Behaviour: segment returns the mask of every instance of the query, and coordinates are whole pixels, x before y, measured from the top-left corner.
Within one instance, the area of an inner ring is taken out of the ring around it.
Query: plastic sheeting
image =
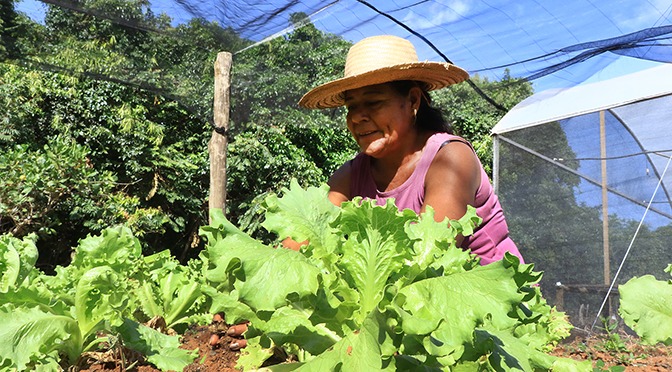
[[[604,2],[581,0],[554,1],[524,0],[514,2],[507,0],[437,0],[429,1],[407,0],[376,1],[344,0],[329,1],[305,0],[246,1],[163,0],[148,2],[148,8],[157,14],[166,12],[176,25],[196,17],[217,22],[224,27],[230,27],[244,37],[259,42],[291,32],[294,26],[290,21],[292,14],[302,12],[320,29],[354,42],[368,36],[387,33],[410,39],[417,46],[420,59],[451,61],[471,72],[500,80],[508,69],[512,77],[522,77],[534,80],[541,89],[573,86],[585,81],[614,63],[623,66],[610,74],[618,74],[650,67],[652,63],[639,61],[672,62],[672,50],[669,46],[672,36],[672,3],[666,0],[660,1],[623,0]],[[69,0],[41,0],[46,4],[74,9],[128,25],[136,22],[138,29],[148,30],[136,20],[125,20],[108,12],[89,8]],[[39,16],[40,10],[33,0],[23,0],[18,7]]]
[[[509,133],[548,123],[559,122],[576,157],[583,161],[578,171],[587,180],[601,184],[601,168],[599,162],[603,157],[600,152],[599,111],[606,111],[605,117],[606,135],[605,139],[606,153],[604,157],[614,169],[607,169],[607,183],[615,186],[614,191],[636,204],[647,204],[664,172],[665,176],[651,206],[655,213],[672,220],[672,170],[666,172],[669,158],[672,154],[672,78],[672,64],[650,69],[597,83],[581,85],[566,90],[541,92],[520,103],[505,115],[493,129],[493,134],[505,136]],[[629,158],[642,158],[634,166],[626,166]],[[560,164],[565,160],[547,153],[549,158]]]

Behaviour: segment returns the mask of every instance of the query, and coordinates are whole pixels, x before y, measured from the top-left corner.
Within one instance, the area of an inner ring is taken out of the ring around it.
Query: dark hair
[[[453,131],[451,123],[445,120],[440,110],[431,106],[431,98],[422,82],[406,80],[400,81],[393,81],[389,83],[397,92],[406,96],[413,87],[419,87],[422,91],[421,101],[416,116],[416,124],[419,129],[453,134]]]

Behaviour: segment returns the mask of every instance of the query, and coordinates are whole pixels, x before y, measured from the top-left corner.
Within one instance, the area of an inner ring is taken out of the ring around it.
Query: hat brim
[[[438,89],[467,80],[469,76],[466,71],[452,64],[436,62],[414,62],[394,65],[364,73],[341,78],[318,86],[307,93],[298,101],[301,107],[314,109],[339,107],[344,105],[344,93],[349,90],[393,81],[410,80],[423,82],[427,91]]]

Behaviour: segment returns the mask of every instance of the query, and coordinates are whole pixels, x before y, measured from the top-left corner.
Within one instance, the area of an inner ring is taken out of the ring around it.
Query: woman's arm
[[[329,200],[336,206],[340,206],[344,202],[350,200],[350,188],[351,166],[351,162],[348,161],[342,165],[339,169],[337,169],[327,182],[330,188],[328,195]]]
[[[447,217],[454,220],[463,217],[467,209],[467,205],[475,205],[475,196],[481,181],[480,162],[473,150],[468,144],[457,141],[451,141],[440,149],[432,162],[425,179],[425,197],[422,209],[423,213],[427,206],[431,206],[435,212],[435,220],[441,222]],[[458,235],[457,240],[458,247],[462,243],[463,237]]]

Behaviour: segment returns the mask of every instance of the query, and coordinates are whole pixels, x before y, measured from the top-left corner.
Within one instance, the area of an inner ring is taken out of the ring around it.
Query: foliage
[[[672,345],[672,280],[669,279],[665,281],[657,280],[651,275],[632,278],[626,283],[619,286],[620,302],[619,313],[627,325],[639,335],[645,343],[654,344],[661,342],[667,345]],[[672,276],[672,265],[668,265],[665,271]]]
[[[316,119],[304,120],[310,117],[292,109],[286,117],[294,116],[298,118],[295,123],[281,123],[277,126],[250,124],[245,132],[238,135],[228,148],[227,186],[228,218],[239,223],[244,230],[259,237],[264,236],[261,230],[261,202],[265,196],[288,186],[291,178],[300,179],[303,186],[323,184],[336,168],[355,155],[354,143],[345,129],[332,126],[320,120],[322,116],[316,116]]]
[[[585,205],[586,195],[577,192],[577,188],[587,190],[581,182],[587,182],[571,170],[578,170],[579,163],[565,133],[568,128],[557,122],[508,133],[502,136],[535,151],[529,152],[502,140],[500,148],[500,163],[507,166],[500,168],[498,195],[505,211],[511,236],[520,249],[527,262],[534,262],[545,274],[541,282],[542,287],[549,298],[554,298],[557,281],[566,284],[601,284],[605,282],[603,271],[603,221],[600,207]],[[615,274],[632,240],[633,234],[637,232],[637,244],[630,251],[619,275],[623,282],[629,278],[652,273],[651,268],[663,259],[672,259],[672,253],[669,248],[670,226],[663,226],[653,229],[636,221],[624,219],[611,215],[609,219],[609,239],[611,278]],[[575,320],[575,325],[580,325],[579,308],[599,309],[602,298],[591,293],[570,292],[564,299],[564,308]],[[581,265],[567,265],[567,262],[581,262]],[[592,190],[599,193],[599,185]],[[654,273],[660,280],[659,273]]]
[[[125,222],[136,234],[141,236],[147,231],[156,231],[166,222],[163,213],[155,208],[141,208],[137,199],[115,192],[116,184],[114,175],[108,171],[97,171],[92,165],[89,157],[90,151],[85,147],[59,136],[51,141],[40,150],[32,150],[26,145],[17,145],[0,155],[0,171],[4,176],[0,184],[0,232],[4,233],[8,232],[20,238],[34,232],[44,237],[62,229],[64,225],[93,227],[99,231],[105,226]]]
[[[100,347],[101,343],[117,336],[123,339],[126,346],[143,353],[151,363],[164,370],[180,370],[195,359],[194,353],[179,348],[179,337],[165,335],[140,323],[153,316],[166,320],[173,327],[190,323],[202,318],[207,304],[200,290],[200,265],[181,266],[167,251],[143,257],[140,243],[127,227],[106,228],[100,236],[90,236],[80,242],[70,265],[56,268],[56,275],[46,275],[33,266],[38,257],[34,234],[21,240],[7,235],[0,237],[0,265],[3,269],[0,278],[0,336],[13,342],[3,342],[0,346],[0,367],[21,370],[33,370],[42,367],[56,369],[60,365],[64,366],[76,364],[82,352]]]
[[[19,145],[0,155],[0,171],[4,176],[0,182],[0,220],[3,232],[10,232],[15,235],[22,236],[32,232],[42,232],[60,224],[57,215],[57,208],[69,204],[68,199],[80,198],[95,203],[111,189],[114,179],[109,172],[100,174],[89,166],[85,147],[57,138],[52,146],[45,146],[43,151],[32,151],[25,145]]]
[[[232,71],[232,100],[231,121],[237,131],[242,131],[247,123],[281,122],[288,109],[297,109],[297,103],[301,96],[316,85],[341,76],[346,54],[350,44],[339,37],[321,32],[309,23],[283,37],[279,37],[241,52],[235,56]],[[319,114],[329,116],[330,112],[326,111]],[[300,13],[294,16],[300,18]],[[300,120],[293,123],[300,124]]]
[[[325,181],[325,177],[304,151],[293,144],[285,135],[281,128],[253,125],[246,132],[237,136],[235,141],[228,148],[229,154],[227,172],[229,178],[227,198],[231,202],[228,212],[234,219],[238,217],[247,222],[246,229],[252,233],[259,228],[258,204],[258,200],[279,187],[288,186],[287,173],[309,185]],[[279,171],[290,164],[291,168]]]
[[[628,349],[618,333],[616,332],[618,327],[618,320],[614,317],[599,317],[602,324],[601,328],[605,333],[605,338],[601,345],[605,349],[609,352],[620,352],[625,351]]]
[[[568,335],[568,324],[562,315],[547,305],[534,285],[540,277],[531,264],[523,265],[513,256],[487,266],[479,266],[477,257],[455,247],[456,234],[469,235],[480,221],[472,208],[460,221],[435,222],[431,209],[420,217],[409,210],[399,212],[392,202],[377,207],[372,201],[354,200],[338,208],[327,202],[327,187],[303,189],[294,181],[281,198],[272,195],[265,199],[266,217],[264,227],[282,237],[311,242],[299,252],[267,246],[240,231],[219,213],[213,214],[213,224],[202,229],[209,243],[201,258],[207,264],[205,276],[214,287],[212,312],[224,311],[230,324],[245,317],[252,322],[247,334],[248,344],[239,363],[246,368],[256,368],[271,355],[271,346],[286,347],[302,359],[299,363],[279,366],[283,370],[339,370],[413,369],[421,365],[430,371],[448,367],[547,369],[573,361],[557,359],[543,353],[541,349]],[[585,364],[576,364],[576,368],[588,368]]]
[[[90,149],[89,162],[97,172],[111,172],[118,182],[112,191],[125,204],[143,210],[154,210],[153,214],[136,217],[151,222],[140,235],[148,251],[159,250],[163,243],[179,241],[187,248],[194,242],[195,232],[205,216],[203,208],[207,187],[207,141],[210,126],[195,114],[210,109],[187,111],[186,106],[202,105],[203,101],[175,101],[153,93],[170,86],[172,90],[163,92],[167,97],[186,96],[205,100],[211,108],[211,97],[193,93],[190,89],[200,89],[211,92],[212,66],[207,64],[212,52],[200,48],[201,41],[217,42],[206,31],[216,29],[196,20],[191,28],[181,27],[179,32],[168,27],[165,34],[139,33],[135,31],[132,38],[101,36],[110,28],[121,28],[117,25],[95,26],[99,20],[90,17],[69,23],[70,17],[78,18],[81,14],[53,7],[53,18],[48,15],[47,27],[54,31],[44,35],[56,49],[46,51],[43,62],[53,66],[65,66],[57,70],[68,74],[57,74],[21,68],[11,65],[0,65],[3,73],[0,104],[7,114],[3,119],[6,123],[0,134],[0,149],[18,142],[37,149],[47,145],[52,137],[59,136],[84,144]],[[90,215],[106,215],[102,211],[81,213],[87,206],[73,205],[80,210],[81,221],[70,231],[62,230],[59,239],[66,247],[74,244],[88,232],[96,232],[111,222],[106,218],[89,218]],[[142,53],[133,48],[155,48],[160,44],[162,53],[174,53],[164,48],[171,44],[175,49],[173,58],[153,63],[155,52],[147,49]],[[181,33],[192,42],[191,51],[185,51],[186,42],[172,43],[174,33]],[[131,73],[129,69],[136,70],[145,65],[148,72],[168,80],[154,79],[145,74]],[[144,79],[144,85],[123,79],[119,75]],[[68,32],[64,24],[76,25],[77,32]],[[22,60],[22,64],[33,66],[35,61]],[[117,215],[122,209],[106,214]],[[86,23],[92,23],[91,27],[81,28]],[[157,27],[163,27],[164,21],[158,22]],[[174,245],[178,255],[180,246]],[[137,86],[146,88],[138,91]]]
[[[261,219],[260,203],[268,193],[277,192],[283,187],[287,187],[292,178],[300,179],[303,185],[315,185],[325,182],[336,169],[356,153],[357,147],[345,128],[344,111],[339,109],[330,111],[312,110],[299,110],[296,105],[302,95],[318,83],[341,76],[345,56],[350,44],[343,39],[319,31],[311,23],[303,24],[305,14],[298,13],[293,15],[292,22],[299,27],[284,37],[279,37],[236,54],[232,68],[231,105],[231,117],[232,139],[229,147],[227,197],[227,217],[236,222],[246,231],[259,237],[265,236],[259,228]]]
[[[500,148],[500,162],[508,165],[500,169],[498,194],[506,215],[511,237],[516,243],[527,262],[535,262],[545,274],[541,284],[547,296],[552,299],[556,290],[556,282],[583,284],[603,282],[601,270],[593,269],[602,266],[602,257],[597,252],[602,252],[600,210],[580,204],[575,195],[575,187],[579,185],[580,178],[560,167],[550,166],[546,160],[516,147],[503,144]],[[578,162],[570,160],[576,158],[559,123],[552,123],[542,126],[532,127],[520,132],[508,133],[506,137],[524,146],[537,149],[538,153],[564,160],[562,164],[572,169],[578,168]],[[579,308],[566,301],[565,309]],[[568,260],[583,263],[580,265],[567,265]]]
[[[61,254],[87,233],[98,231],[111,223],[128,221],[145,227],[135,230],[147,251],[158,251],[169,241],[174,254],[184,258],[194,254],[187,251],[198,247],[197,229],[207,217],[204,208],[207,197],[208,167],[207,147],[212,111],[213,63],[218,50],[238,50],[249,43],[225,28],[197,19],[173,28],[165,15],[154,16],[141,2],[107,1],[79,1],[77,7],[96,9],[104,7],[108,13],[108,19],[96,17],[94,12],[78,12],[50,5],[44,25],[33,29],[31,36],[48,42],[26,44],[35,48],[23,50],[24,55],[1,65],[0,105],[5,113],[0,131],[0,150],[19,143],[36,150],[50,144],[50,137],[59,136],[87,146],[89,163],[96,172],[113,175],[117,183],[105,193],[113,195],[109,208],[101,209],[82,199],[83,205],[69,204],[75,222],[70,230],[63,225],[53,227],[59,231],[59,249],[42,236],[39,243],[56,252],[43,252],[42,259],[68,256]],[[347,42],[323,33],[309,25],[268,45],[250,49],[237,55],[233,73],[232,123],[231,137],[228,212],[253,232],[258,228],[257,204],[259,195],[287,185],[291,177],[298,177],[308,184],[323,182],[333,170],[354,154],[355,145],[333,113],[305,112],[294,107],[301,93],[319,79],[339,73]],[[113,20],[121,20],[138,28],[121,26]],[[152,212],[133,215],[133,210]]]

